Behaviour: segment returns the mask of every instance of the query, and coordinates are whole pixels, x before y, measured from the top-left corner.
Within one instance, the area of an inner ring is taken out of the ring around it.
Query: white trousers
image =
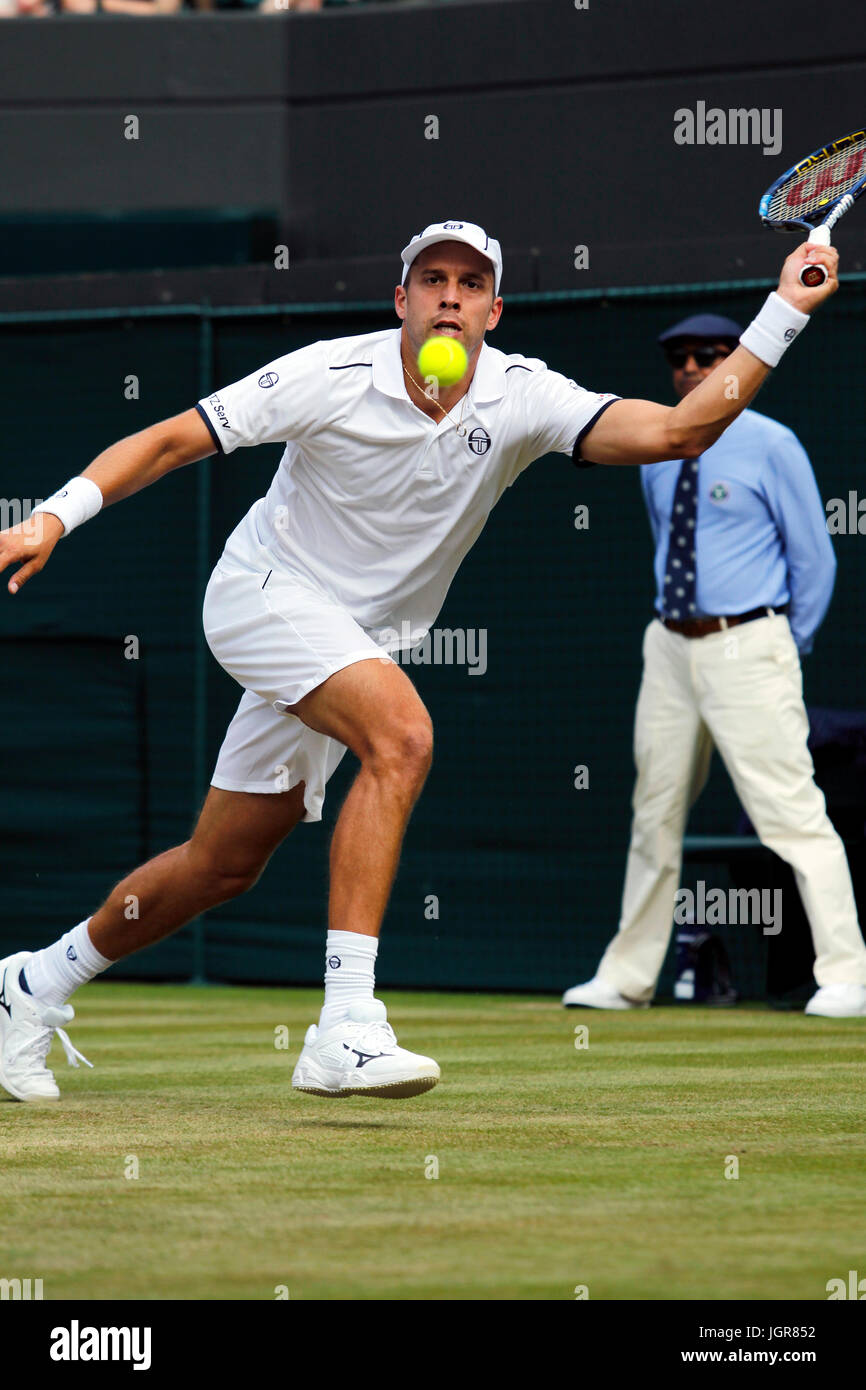
[[[634,812],[619,928],[599,964],[598,976],[625,996],[642,1001],[652,998],[670,940],[676,894],[681,882],[682,842],[689,809],[706,783],[713,746],[717,748],[760,841],[791,865],[811,930],[816,957],[814,973],[818,985],[845,982],[866,983],[866,947],[861,934],[844,846],[828,818],[807,746],[808,720],[803,701],[799,656],[785,615],[776,614],[695,640],[679,635],[653,618],[643,640],[644,671],[636,709],[634,751],[637,776],[632,803]]]

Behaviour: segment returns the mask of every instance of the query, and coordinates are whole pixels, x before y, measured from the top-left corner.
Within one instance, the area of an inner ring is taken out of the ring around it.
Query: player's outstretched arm
[[[136,493],[173,470],[206,457],[216,452],[210,433],[197,410],[192,409],[117,442],[95,458],[79,478],[73,479],[53,499],[49,498],[22,523],[0,533],[0,572],[18,564],[6,585],[13,595],[35,574],[43,569],[58,541],[78,524],[101,509]]]
[[[838,288],[838,254],[835,248],[803,243],[785,260],[778,288],[743,335],[739,346],[674,408],[647,401],[626,399],[611,404],[584,438],[581,448],[582,458],[591,463],[640,465],[670,459],[696,457],[711,446],[749,404],[789,344],[807,324],[809,315]],[[804,263],[822,263],[828,271],[828,280],[818,288],[802,287],[798,277]]]

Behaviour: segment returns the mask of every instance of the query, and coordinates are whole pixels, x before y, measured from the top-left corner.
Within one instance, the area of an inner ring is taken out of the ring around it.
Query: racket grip
[[[799,273],[799,281],[804,287],[817,288],[824,284],[828,277],[826,269],[821,265],[814,264],[804,266]],[[812,229],[807,243],[827,246],[831,245],[830,230],[824,223]]]

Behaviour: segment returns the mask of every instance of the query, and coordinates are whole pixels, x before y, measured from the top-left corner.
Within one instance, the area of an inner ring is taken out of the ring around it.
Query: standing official
[[[592,980],[565,992],[563,1004],[608,1009],[644,1008],[653,996],[670,940],[687,813],[706,783],[713,746],[717,748],[761,841],[791,865],[811,928],[818,988],[805,1012],[834,1017],[866,1016],[866,946],[860,931],[845,850],[828,817],[807,746],[809,727],[803,700],[799,653],[808,653],[830,602],[836,563],[821,501],[808,457],[791,429],[748,409],[701,456],[644,465],[640,476],[655,542],[656,614],[645,632],[643,677],[636,710],[634,813],[619,927]],[[734,351],[743,330],[730,319],[700,314],[676,324],[658,338],[671,364],[675,393],[684,399]]]

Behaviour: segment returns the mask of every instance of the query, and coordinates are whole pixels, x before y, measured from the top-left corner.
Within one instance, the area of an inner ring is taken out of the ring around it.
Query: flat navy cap
[[[697,339],[702,338],[718,341],[732,340],[738,343],[743,331],[742,327],[731,319],[711,314],[701,314],[682,320],[658,336],[658,344],[664,345],[676,339]]]

